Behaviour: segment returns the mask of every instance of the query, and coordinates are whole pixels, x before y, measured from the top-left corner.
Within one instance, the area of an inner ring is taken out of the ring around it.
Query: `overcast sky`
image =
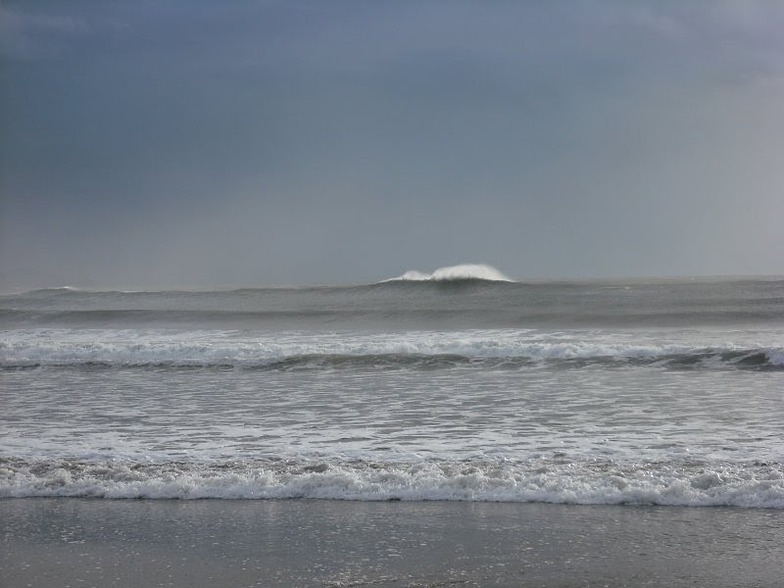
[[[0,8],[1,141],[0,269],[5,282],[101,287],[194,287],[364,282],[461,263],[489,263],[513,278],[784,274],[784,3],[779,0],[716,0],[342,1],[5,1]]]

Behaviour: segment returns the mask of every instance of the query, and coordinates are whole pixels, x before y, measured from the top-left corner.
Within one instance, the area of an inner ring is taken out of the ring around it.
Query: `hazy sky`
[[[710,0],[348,1],[5,1],[0,9],[2,143],[0,153],[0,267],[5,280],[104,287],[151,287],[365,282],[465,262],[488,262],[513,278],[745,274],[784,274],[784,1]]]

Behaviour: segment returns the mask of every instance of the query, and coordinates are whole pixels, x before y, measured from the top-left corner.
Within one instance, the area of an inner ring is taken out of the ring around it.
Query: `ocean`
[[[485,273],[440,273],[363,285],[192,291],[92,291],[64,288],[0,295],[0,497],[80,497],[165,499],[329,499],[349,501],[443,501],[702,506],[784,509],[784,278],[556,281],[509,281],[486,278]]]

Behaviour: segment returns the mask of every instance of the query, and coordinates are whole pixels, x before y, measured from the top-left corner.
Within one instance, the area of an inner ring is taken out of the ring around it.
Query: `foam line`
[[[121,460],[36,460],[6,459],[1,462],[0,497],[81,497],[171,499],[279,499],[306,498],[361,501],[408,500],[537,502],[576,504],[634,504],[684,506],[727,506],[784,509],[784,471],[779,463],[692,463],[688,462],[634,463],[589,460],[564,462],[559,460],[460,462],[431,462],[402,463],[287,460],[134,463]]]

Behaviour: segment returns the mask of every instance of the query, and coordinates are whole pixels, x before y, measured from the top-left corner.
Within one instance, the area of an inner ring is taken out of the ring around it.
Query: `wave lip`
[[[509,282],[514,282],[495,268],[486,264],[461,264],[439,268],[430,274],[414,270],[410,270],[397,277],[384,280],[382,282],[399,281],[415,281],[419,282],[428,281],[440,282],[471,281],[475,280]]]

